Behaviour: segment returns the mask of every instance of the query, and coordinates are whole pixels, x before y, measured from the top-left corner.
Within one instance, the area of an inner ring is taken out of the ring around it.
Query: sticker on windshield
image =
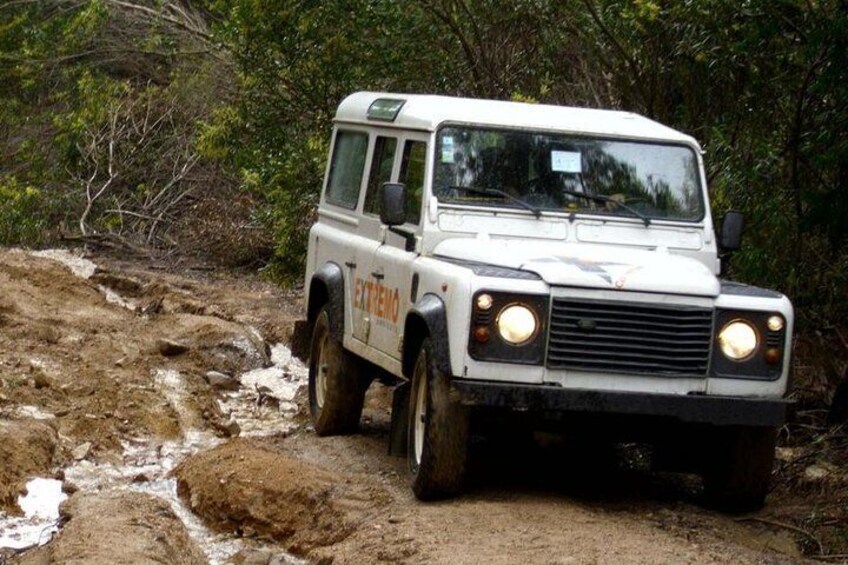
[[[441,153],[441,162],[450,164],[454,163],[454,159],[455,147],[454,140],[453,136],[446,135],[442,138]]]
[[[563,151],[553,150],[551,153],[551,169],[553,172],[574,173],[582,173],[581,154],[580,152]]]

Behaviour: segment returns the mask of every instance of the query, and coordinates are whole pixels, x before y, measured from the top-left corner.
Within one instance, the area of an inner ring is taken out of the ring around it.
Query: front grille
[[[547,363],[548,368],[621,373],[648,373],[669,376],[706,376],[711,342],[713,313],[711,309],[683,306],[659,306],[643,304],[555,299],[552,306]]]

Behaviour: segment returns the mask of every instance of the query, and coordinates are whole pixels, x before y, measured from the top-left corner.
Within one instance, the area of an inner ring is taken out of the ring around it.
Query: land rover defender
[[[722,256],[739,246],[742,216],[730,211],[717,231],[711,215],[701,148],[694,138],[633,113],[435,96],[361,92],[349,96],[338,106],[317,221],[310,231],[305,283],[307,316],[312,333],[309,367],[309,403],[315,431],[322,435],[350,432],[358,427],[366,388],[375,376],[396,379],[392,427],[395,442],[405,443],[414,494],[424,500],[459,494],[467,468],[469,419],[475,410],[520,412],[545,417],[582,418],[617,431],[646,430],[656,445],[657,462],[673,460],[684,470],[702,474],[708,497],[724,508],[743,510],[759,507],[767,494],[777,431],[786,417],[793,318],[792,304],[783,294],[721,279]]]

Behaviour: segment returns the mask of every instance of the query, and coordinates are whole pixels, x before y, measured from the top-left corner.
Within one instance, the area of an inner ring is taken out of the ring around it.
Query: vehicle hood
[[[434,255],[452,260],[487,264],[535,273],[550,285],[596,288],[614,290],[694,295],[716,297],[720,291],[720,283],[711,271],[699,261],[688,257],[672,254],[662,249],[656,251],[594,244],[569,244],[558,242],[537,242],[472,238],[455,238],[441,242],[434,250]]]

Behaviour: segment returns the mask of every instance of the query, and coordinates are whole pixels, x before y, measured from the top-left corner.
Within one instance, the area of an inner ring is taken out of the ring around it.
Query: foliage
[[[172,245],[179,234],[191,233],[191,211],[226,209],[200,203],[205,196],[238,203],[239,222],[215,215],[198,223],[206,234],[216,223],[233,230],[232,245],[248,245],[238,261],[271,260],[275,274],[299,277],[305,252],[305,231],[312,218],[326,161],[326,147],[334,108],[347,93],[363,89],[439,93],[634,110],[694,135],[704,145],[715,218],[730,208],[744,211],[748,220],[745,248],[733,259],[732,276],[789,293],[805,320],[839,320],[848,313],[844,297],[848,287],[848,92],[848,15],[844,0],[706,0],[679,2],[652,0],[376,0],[317,1],[197,0],[164,1],[58,0],[51,2],[14,2],[0,8],[0,113],[0,165],[4,187],[32,187],[39,195],[31,204],[5,204],[35,216],[29,224],[57,231],[79,229],[123,234],[160,246]],[[167,127],[149,132],[146,156],[120,153],[142,142],[132,125],[146,112],[167,117]],[[156,222],[150,219],[150,196],[173,180],[173,197],[186,194]],[[89,198],[107,181],[108,134],[112,126],[127,135],[118,140],[113,181],[99,198]],[[4,230],[7,240],[33,241],[34,230]],[[267,233],[268,237],[242,238],[236,230]],[[182,177],[178,173],[187,160],[195,163]],[[90,142],[100,132],[101,144]]]
[[[36,188],[30,185],[22,185],[13,176],[0,180],[0,243],[22,243],[34,245],[39,244],[44,236],[44,227],[42,209],[47,204],[42,193]]]

